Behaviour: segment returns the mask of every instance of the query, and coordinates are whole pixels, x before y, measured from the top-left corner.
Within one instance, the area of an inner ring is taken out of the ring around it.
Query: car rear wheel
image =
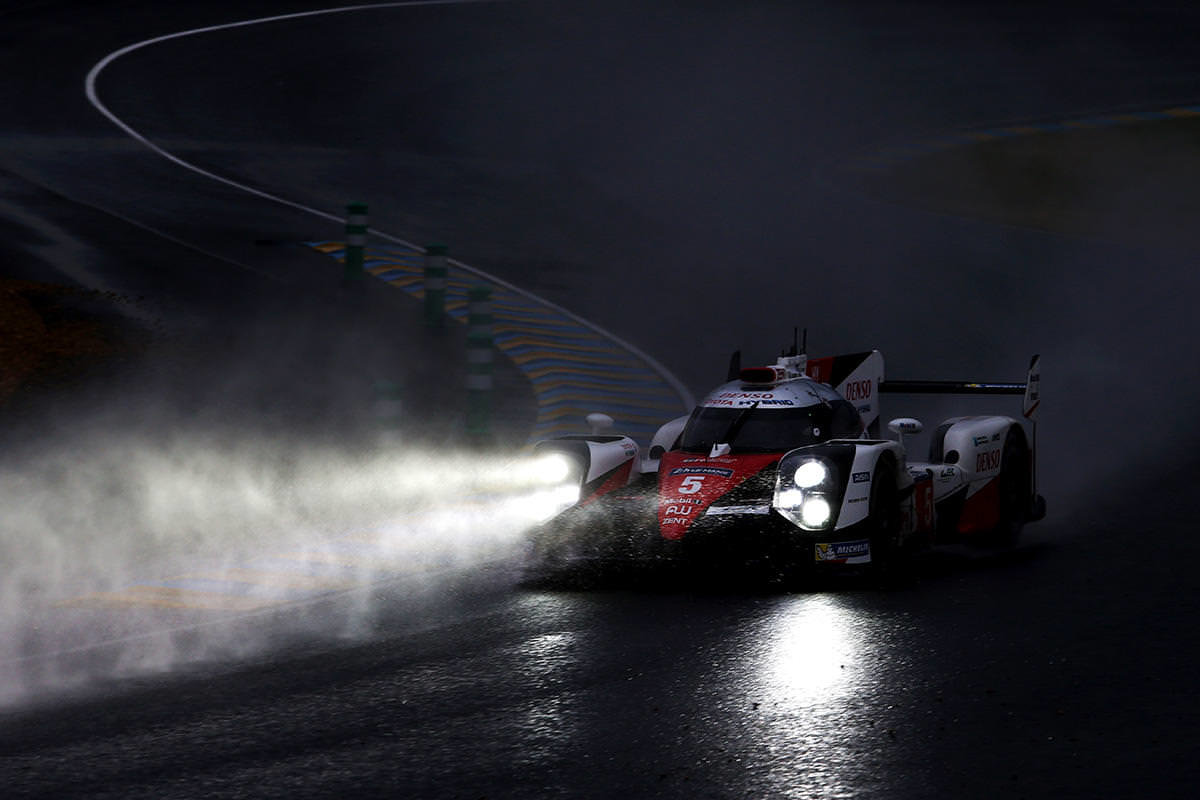
[[[992,544],[1003,547],[1014,547],[1017,543],[1026,520],[1030,490],[1030,465],[1029,452],[1023,436],[1016,428],[1010,428],[1006,437],[1002,453],[1001,471],[998,477],[998,522],[990,537]]]
[[[900,539],[901,522],[895,465],[889,460],[881,460],[876,468],[872,483],[870,502],[870,517],[872,521],[873,533],[870,540],[872,571],[881,576],[893,569],[900,554]]]

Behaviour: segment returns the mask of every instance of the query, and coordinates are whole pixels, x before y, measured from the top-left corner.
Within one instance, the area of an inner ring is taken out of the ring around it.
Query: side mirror
[[[897,418],[892,420],[888,424],[888,429],[897,434],[898,441],[903,444],[905,434],[913,434],[920,433],[923,429],[923,425],[919,420],[912,418]]]
[[[923,429],[923,425],[919,420],[912,418],[897,418],[892,420],[888,424],[888,429],[899,435],[920,433]]]
[[[587,415],[585,419],[590,429],[591,434],[596,435],[602,434],[605,431],[612,429],[614,425],[614,420],[608,415],[601,413],[592,413]]]

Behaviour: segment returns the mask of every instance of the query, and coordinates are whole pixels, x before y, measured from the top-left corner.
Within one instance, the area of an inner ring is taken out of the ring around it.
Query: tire
[[[999,484],[998,499],[999,520],[989,539],[992,545],[1009,548],[1016,546],[1026,520],[1030,499],[1030,480],[1029,451],[1022,433],[1015,427],[1009,429],[1003,448],[1001,460],[1001,470],[997,480]]]
[[[900,541],[901,519],[896,482],[896,468],[890,458],[884,458],[877,464],[872,483],[869,512],[873,530],[870,540],[872,572],[878,575],[886,575],[894,569],[900,556]]]

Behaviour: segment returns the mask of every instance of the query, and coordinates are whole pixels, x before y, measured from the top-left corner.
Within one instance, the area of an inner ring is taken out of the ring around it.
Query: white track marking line
[[[115,115],[99,98],[96,86],[100,74],[117,59],[151,45],[195,35],[282,21],[356,11],[411,7],[473,4],[497,0],[410,0],[406,2],[373,3],[329,8],[244,20],[181,31],[133,43],[108,54],[92,67],[85,78],[85,93],[89,101],[98,111],[123,132],[157,154],[176,165],[219,183],[260,198],[292,208],[326,220],[342,223],[345,217],[314,208],[255,188],[204,169],[177,156],[151,141]],[[546,299],[481,270],[449,258],[450,263],[479,277],[537,302],[562,314],[614,342],[645,362],[676,392],[685,410],[689,410],[696,404],[693,395],[677,378],[655,359],[620,337]],[[381,239],[421,252],[422,247],[380,230],[369,229],[370,233]]]

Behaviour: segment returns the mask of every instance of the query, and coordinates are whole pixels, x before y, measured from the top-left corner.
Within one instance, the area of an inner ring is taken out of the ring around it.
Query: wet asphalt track
[[[1193,379],[1159,372],[1196,356],[1172,301],[1196,288],[1169,241],[1152,251],[927,217],[831,193],[828,164],[862,145],[949,126],[1193,99],[1200,94],[1200,68],[1185,45],[1193,19],[1161,8],[1135,24],[1121,11],[1081,23],[1073,13],[894,14],[880,7],[732,19],[711,8],[643,15],[629,8],[552,16],[535,6],[382,12],[182,43],[120,62],[100,89],[113,108],[150,136],[174,141],[207,164],[325,208],[367,193],[382,228],[462,242],[461,252],[637,340],[702,390],[731,342],[766,349],[802,297],[824,300],[803,321],[846,348],[884,343],[901,366],[1008,373],[1035,347],[1047,355],[1043,469],[1052,513],[1014,554],[930,557],[899,587],[839,586],[798,594],[639,587],[580,593],[519,590],[505,565],[423,585],[379,587],[356,631],[342,631],[337,605],[312,611],[338,637],[287,637],[257,655],[103,686],[91,693],[6,712],[0,723],[0,767],[9,795],[116,797],[250,796],[595,797],[623,796],[1190,797],[1197,779],[1196,615],[1195,462],[1172,444],[1192,440]],[[136,38],[239,17],[232,5],[150,18],[141,4],[118,4],[103,26],[33,20],[70,7],[48,2],[22,12],[15,52],[41,49],[44,35],[62,51],[35,80],[5,83],[10,102],[25,101],[30,114],[13,123],[4,168],[242,263],[258,264],[257,229],[281,239],[313,237],[316,223],[211,186],[127,147],[82,101],[82,73],[106,52]],[[220,306],[222,262],[191,256],[213,272],[196,292],[198,315]],[[1143,397],[1110,391],[1113,380],[1157,388],[1150,427]],[[99,259],[115,280],[173,282],[161,273],[139,276]],[[1001,281],[1018,303],[987,297],[987,281]],[[345,70],[371,77],[344,100]],[[89,145],[66,152],[63,137],[83,137]]]

